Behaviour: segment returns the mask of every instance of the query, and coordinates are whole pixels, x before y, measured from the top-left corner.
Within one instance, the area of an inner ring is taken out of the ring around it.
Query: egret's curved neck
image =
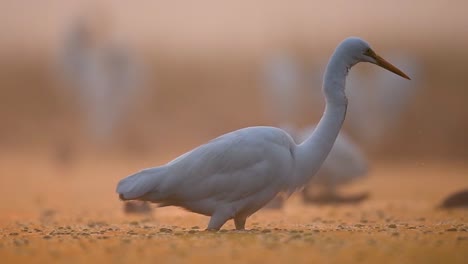
[[[325,111],[321,119],[313,133],[301,144],[297,147],[296,156],[296,169],[294,177],[294,188],[299,188],[308,182],[309,180],[317,171],[330,152],[344,121],[347,107],[347,99],[345,93],[345,80],[349,70],[354,63],[347,61],[347,57],[343,56],[336,50],[327,67],[324,78],[323,87],[323,91],[326,101]]]

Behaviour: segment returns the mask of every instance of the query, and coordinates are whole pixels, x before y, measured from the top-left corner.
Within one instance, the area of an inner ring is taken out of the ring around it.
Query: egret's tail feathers
[[[149,193],[149,192],[156,191],[159,184],[163,176],[168,169],[165,167],[157,167],[143,170],[137,173],[127,177],[123,179],[118,183],[116,192],[118,193],[121,200],[130,200],[137,199]]]

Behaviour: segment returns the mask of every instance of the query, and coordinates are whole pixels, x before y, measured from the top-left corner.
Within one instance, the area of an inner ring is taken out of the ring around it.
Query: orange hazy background
[[[0,2],[0,116],[0,145],[4,151],[17,150],[50,153],[59,145],[66,145],[75,150],[109,150],[125,153],[137,152],[143,155],[157,155],[167,159],[223,133],[246,126],[276,124],[264,111],[261,89],[262,83],[258,79],[260,66],[268,53],[276,49],[286,48],[308,64],[322,67],[339,41],[350,35],[359,36],[369,41],[383,56],[389,51],[396,51],[416,57],[422,66],[421,77],[414,83],[417,94],[402,115],[398,123],[383,139],[383,143],[377,150],[367,147],[376,158],[410,158],[465,159],[468,154],[468,143],[465,130],[468,126],[468,109],[465,104],[467,94],[468,20],[464,11],[468,6],[464,1],[326,1],[231,1],[227,2],[207,1],[188,2],[178,1],[140,1],[136,3],[109,1],[46,1],[39,2],[5,1]],[[86,17],[100,35],[100,43],[113,42],[127,46],[145,71],[144,96],[139,97],[116,128],[108,145],[99,148],[87,138],[76,97],[62,80],[60,70],[60,54],[64,41],[64,35],[78,17]],[[317,122],[322,110],[322,105],[308,108],[296,121],[303,125]]]

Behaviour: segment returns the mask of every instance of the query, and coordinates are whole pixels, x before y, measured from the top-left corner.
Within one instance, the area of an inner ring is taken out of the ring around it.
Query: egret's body
[[[251,127],[238,130],[219,137],[179,157],[165,165],[141,171],[120,181],[117,187],[117,192],[123,200],[135,199],[155,202],[164,205],[172,205],[179,206],[191,211],[211,216],[208,229],[219,230],[227,220],[234,219],[237,229],[244,229],[246,218],[261,208],[281,192],[291,193],[308,182],[311,176],[318,170],[330,151],[344,121],[347,105],[347,100],[344,92],[346,75],[351,67],[359,62],[365,61],[377,64],[407,78],[407,76],[374,53],[366,42],[357,38],[348,38],[337,47],[327,67],[323,88],[327,103],[324,114],[313,133],[300,146],[283,130],[272,127]]]

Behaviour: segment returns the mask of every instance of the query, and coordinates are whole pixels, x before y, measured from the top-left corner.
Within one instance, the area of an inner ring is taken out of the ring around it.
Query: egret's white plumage
[[[234,219],[237,229],[244,229],[246,218],[261,208],[278,194],[282,192],[290,193],[303,186],[318,169],[330,151],[339,132],[345,117],[347,102],[344,90],[346,76],[350,68],[358,62],[371,62],[386,68],[406,78],[406,75],[374,53],[366,42],[358,38],[348,38],[337,47],[328,65],[324,78],[323,89],[327,102],[324,114],[313,133],[300,146],[283,130],[272,127],[251,127],[238,130],[219,137],[162,166],[141,171],[118,182],[117,192],[123,200],[135,199],[151,201],[159,204],[179,206],[191,211],[211,216],[208,229],[219,230],[228,219]]]

